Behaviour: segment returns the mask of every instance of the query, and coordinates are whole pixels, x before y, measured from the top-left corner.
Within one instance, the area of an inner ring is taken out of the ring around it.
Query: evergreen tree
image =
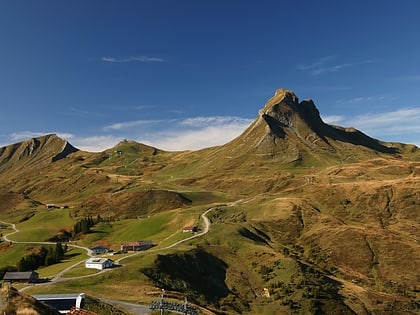
[[[50,249],[52,250],[49,250],[45,259],[45,266],[49,266],[57,262],[56,260],[56,256],[55,255],[54,250]]]
[[[55,253],[56,262],[60,262],[61,260],[64,256],[64,250],[62,245],[59,241],[57,244],[56,242]]]

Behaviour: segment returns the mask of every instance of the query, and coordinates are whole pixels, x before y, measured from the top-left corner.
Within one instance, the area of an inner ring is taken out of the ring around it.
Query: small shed
[[[192,233],[193,233],[198,231],[198,227],[196,226],[188,226],[184,227],[182,231],[185,233],[189,232]]]
[[[38,282],[39,278],[39,274],[37,272],[33,271],[27,271],[25,272],[6,272],[3,277],[4,282],[5,281],[12,282],[29,283],[33,283]]]

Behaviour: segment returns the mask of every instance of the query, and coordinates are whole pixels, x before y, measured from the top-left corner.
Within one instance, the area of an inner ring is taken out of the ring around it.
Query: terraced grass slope
[[[328,125],[322,121],[312,100],[300,101],[292,91],[278,90],[243,134],[225,145],[195,151],[167,152],[131,141],[123,141],[115,147],[100,153],[92,153],[75,150],[54,159],[63,149],[63,142],[55,136],[20,143],[0,150],[0,219],[17,223],[22,232],[13,236],[20,240],[30,233],[30,227],[36,223],[48,239],[64,228],[70,231],[73,223],[86,216],[102,217],[89,234],[80,235],[79,243],[88,246],[100,244],[117,248],[126,238],[147,238],[158,242],[154,250],[122,260],[123,265],[108,273],[30,289],[34,292],[65,292],[81,289],[90,295],[147,303],[159,296],[164,288],[168,299],[187,299],[212,314],[414,314],[419,311],[420,215],[420,150],[412,145],[385,142],[374,139],[354,129]],[[186,225],[196,225],[202,228],[200,214],[210,208],[211,231],[203,236],[174,247],[167,246],[188,236],[180,231]],[[31,143],[60,143],[32,151]],[[66,209],[44,210],[47,203],[66,205]],[[54,228],[39,221],[55,213],[58,217],[47,220],[56,223]],[[33,152],[21,158],[13,152]],[[2,250],[8,251],[8,244],[3,244]]]

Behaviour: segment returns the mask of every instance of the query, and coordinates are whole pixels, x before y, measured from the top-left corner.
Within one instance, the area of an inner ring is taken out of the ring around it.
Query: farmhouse
[[[135,241],[133,242],[128,242],[121,244],[121,251],[125,252],[128,251],[137,251],[146,250],[154,246],[153,242],[151,241]]]
[[[198,231],[198,230],[197,226],[187,226],[185,227],[184,227],[182,231],[185,233],[189,232],[193,233]]]
[[[88,268],[96,269],[101,270],[108,268],[112,268],[113,266],[114,265],[112,260],[107,258],[89,258],[85,263],[85,267]]]
[[[3,277],[3,281],[14,282],[29,283],[33,283],[38,282],[39,278],[39,274],[37,272],[33,271],[30,271],[26,272],[6,272]]]
[[[102,246],[97,246],[90,248],[90,249],[93,255],[94,254],[103,254],[109,252],[109,248]]]

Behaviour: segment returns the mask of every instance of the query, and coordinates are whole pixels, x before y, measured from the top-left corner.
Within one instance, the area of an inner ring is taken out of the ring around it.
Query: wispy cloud
[[[356,105],[360,104],[364,105],[387,102],[388,103],[397,99],[398,98],[394,96],[376,95],[371,95],[369,96],[357,96],[352,98],[346,99],[342,99],[337,101],[337,104],[341,105],[345,104],[346,105]]]
[[[156,124],[164,121],[162,120],[136,120],[134,121],[129,121],[116,123],[109,125],[108,125],[103,128],[105,131],[112,130],[124,130],[136,127],[147,125]]]
[[[216,126],[214,127],[220,126],[231,125],[229,126],[235,125],[239,125],[241,126],[245,124],[250,124],[251,120],[235,116],[212,116],[210,117],[200,117],[188,118],[180,121],[180,125],[187,126],[202,128],[208,126]]]
[[[418,123],[420,120],[420,108],[404,108],[398,110],[374,114],[370,113],[357,116],[349,120],[348,122],[365,130],[377,133],[379,130],[382,135],[400,134],[404,134],[409,132],[420,133],[420,124]]]
[[[328,116],[322,116],[322,120],[326,123],[331,124],[338,124],[344,120],[344,116],[340,115],[330,115]]]
[[[103,57],[100,59],[104,62],[115,63],[136,62],[164,62],[164,59],[156,57],[152,57],[140,55],[140,56],[119,57]]]
[[[166,150],[173,151],[198,149],[216,145],[221,145],[231,140],[242,132],[248,127],[253,120],[234,116],[213,116],[207,117],[202,116],[182,119],[152,120],[141,120],[121,122],[106,126],[103,129],[110,132],[114,131],[125,135],[124,137],[128,138]]]
[[[219,117],[205,117],[189,118],[179,122],[178,126],[153,134],[146,138],[143,138],[143,142],[150,145],[170,151],[187,150],[193,150],[205,148],[213,146],[225,144],[241,134],[249,125],[253,121],[249,119],[234,117]],[[180,126],[184,128],[177,128]]]
[[[47,134],[56,134],[60,137],[66,139],[72,138],[73,135],[69,133],[57,132],[52,131],[50,132],[43,132],[23,131],[19,131],[21,132],[16,132],[9,135],[8,137],[11,142],[19,142],[30,138],[34,138],[46,135]]]
[[[113,135],[100,135],[98,136],[90,136],[82,137],[84,136],[73,137],[71,143],[76,147],[81,150],[91,152],[101,152],[114,146],[118,143],[124,139]]]
[[[297,68],[302,71],[315,71],[315,70],[323,68],[328,62],[336,58],[335,56],[325,56],[314,62],[310,64],[305,64],[307,65],[302,64],[298,65]]]
[[[406,143],[412,143],[420,147],[420,124],[418,123],[420,120],[420,107],[414,107],[412,108],[403,108],[396,110],[378,113],[368,113],[351,117],[347,117],[340,115],[325,116],[323,119],[326,123],[338,125],[345,127],[353,127],[363,132],[372,137],[386,141],[394,141]]]
[[[332,56],[325,56],[314,62],[309,64],[298,64],[297,69],[315,76],[320,75],[326,73],[330,73],[337,72],[343,69],[351,67],[362,64],[371,63],[371,60],[367,60],[355,62],[345,62],[343,63],[335,62],[336,59],[338,59],[337,56],[330,55]]]

